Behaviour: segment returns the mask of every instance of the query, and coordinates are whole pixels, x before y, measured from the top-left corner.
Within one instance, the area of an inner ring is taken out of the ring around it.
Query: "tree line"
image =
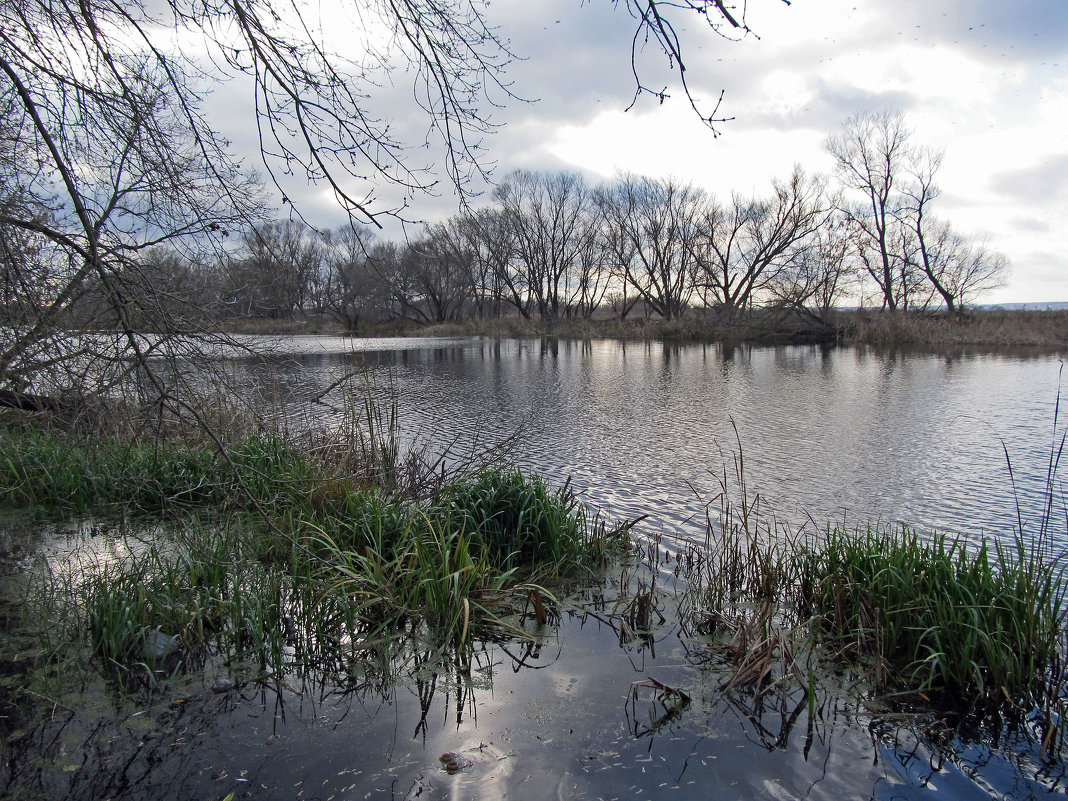
[[[485,176],[481,140],[493,129],[490,112],[514,97],[506,69],[515,56],[478,0],[413,0],[337,4],[353,30],[374,32],[354,44],[319,4],[256,2],[85,0],[76,4],[21,0],[0,5],[0,389],[17,393],[102,395],[134,380],[145,404],[179,414],[200,414],[180,367],[212,353],[220,338],[215,319],[329,315],[353,329],[367,319],[437,320],[506,313],[553,318],[595,313],[678,315],[702,303],[731,312],[774,302],[774,293],[788,294],[799,308],[820,308],[820,293],[835,296],[816,276],[818,240],[837,226],[855,230],[859,221],[828,213],[833,224],[766,253],[757,242],[768,231],[781,187],[767,198],[717,204],[700,189],[630,176],[607,188],[587,186],[573,176],[515,174],[505,181],[489,207],[428,227],[416,241],[392,244],[369,235],[385,219],[397,217],[438,180],[435,165],[464,198],[470,180]],[[699,30],[732,40],[750,33],[744,12],[714,0],[628,2],[611,4],[633,19],[632,66],[636,102],[681,94],[715,135],[718,109],[691,94],[686,80],[689,37]],[[925,243],[903,262],[890,223],[880,227],[887,248],[883,284],[895,307],[922,305],[924,282],[914,278],[925,267],[938,276],[941,229],[931,226],[925,200],[921,226]],[[265,221],[269,204],[291,209],[289,188],[310,185],[329,190],[351,221],[347,229],[323,234],[294,221]],[[252,108],[244,115],[208,115],[205,97],[216,84],[249,87]],[[412,141],[388,123],[396,100],[380,89],[407,83],[419,133]],[[259,151],[244,159],[229,142],[252,117]],[[831,208],[814,180],[801,176],[802,200]],[[396,208],[375,201],[375,186],[391,186],[405,195]],[[732,216],[747,247],[724,240]],[[896,196],[887,220],[906,219],[905,206]],[[953,296],[964,300],[970,287],[940,282]],[[864,251],[875,272],[876,249]]]
[[[775,309],[824,324],[835,306],[856,304],[895,310],[942,308],[957,311],[1005,279],[1009,263],[1004,255],[961,234],[931,211],[939,192],[935,179],[943,154],[918,145],[900,113],[857,115],[825,143],[837,166],[833,176],[808,175],[799,166],[763,194],[721,197],[681,180],[628,174],[595,187],[573,172],[512,171],[495,187],[490,205],[466,209],[441,222],[425,226],[419,236],[402,243],[376,238],[368,227],[348,226],[322,232],[297,219],[267,221],[248,227],[223,259],[200,263],[164,247],[154,249],[115,278],[126,294],[149,291],[176,307],[169,312],[214,319],[327,317],[357,331],[362,323],[401,320],[425,324],[516,315],[546,321],[639,315],[675,319],[700,308],[727,322],[752,309]],[[90,292],[81,307],[85,320],[99,319],[107,304],[94,306]]]

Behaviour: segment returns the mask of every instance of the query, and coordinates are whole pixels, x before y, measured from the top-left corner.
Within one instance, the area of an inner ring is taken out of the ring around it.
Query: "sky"
[[[596,184],[625,172],[690,181],[719,197],[766,192],[774,179],[786,178],[796,163],[812,174],[833,169],[824,144],[849,116],[866,111],[901,111],[919,144],[944,150],[935,214],[1009,256],[1013,267],[1006,286],[980,299],[991,303],[1068,301],[1068,0],[955,0],[847,0],[748,0],[746,20],[755,34],[731,42],[690,19],[682,33],[691,92],[711,104],[724,91],[716,137],[696,116],[652,47],[639,58],[648,84],[668,85],[669,99],[662,104],[647,96],[628,111],[634,92],[629,50],[635,24],[623,8],[605,0],[492,0],[485,15],[521,59],[508,69],[513,91],[528,102],[511,101],[491,114],[498,127],[486,140],[486,155],[498,180],[514,168],[577,171]],[[400,75],[376,97],[376,112],[416,145],[426,126]],[[413,219],[439,220],[457,211],[457,200],[446,184],[436,196],[416,197],[406,214]],[[303,204],[310,221],[327,226],[338,213],[329,194],[310,188]],[[389,187],[378,186],[375,194],[385,205],[395,201]],[[473,205],[487,202],[488,187],[478,186]],[[387,228],[383,235],[399,239],[400,231]]]

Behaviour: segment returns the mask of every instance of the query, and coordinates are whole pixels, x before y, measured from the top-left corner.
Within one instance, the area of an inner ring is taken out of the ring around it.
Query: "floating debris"
[[[450,774],[454,774],[464,769],[468,768],[473,764],[470,760],[455,752],[445,752],[439,758],[445,771]]]

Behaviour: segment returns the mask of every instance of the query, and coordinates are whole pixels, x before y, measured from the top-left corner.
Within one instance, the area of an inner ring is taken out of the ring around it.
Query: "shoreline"
[[[835,311],[820,325],[795,319],[784,325],[759,312],[726,325],[713,316],[696,311],[678,320],[601,318],[548,321],[515,316],[438,323],[429,325],[397,321],[381,324],[367,324],[352,332],[331,319],[310,317],[303,320],[227,320],[217,323],[224,333],[251,335],[326,334],[365,337],[392,336],[482,336],[508,338],[553,337],[709,343],[716,342],[739,345],[860,345],[884,348],[901,347],[942,348],[972,347],[987,348],[1032,348],[1045,352],[1068,352],[1068,309],[1051,311],[983,309],[956,316],[943,312],[891,313],[874,310]]]

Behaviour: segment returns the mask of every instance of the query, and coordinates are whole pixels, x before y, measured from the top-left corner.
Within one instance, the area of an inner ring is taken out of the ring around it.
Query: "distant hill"
[[[977,308],[996,310],[994,309],[1013,310],[1061,310],[1068,309],[1068,301],[1064,302],[1045,302],[1023,303],[1005,303],[981,305]]]

